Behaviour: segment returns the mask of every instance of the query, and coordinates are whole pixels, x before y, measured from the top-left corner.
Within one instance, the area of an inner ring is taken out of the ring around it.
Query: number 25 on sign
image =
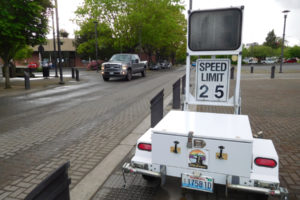
[[[230,59],[197,59],[196,76],[196,97],[197,101],[203,101],[222,102],[226,102],[228,99],[229,83],[229,79]]]

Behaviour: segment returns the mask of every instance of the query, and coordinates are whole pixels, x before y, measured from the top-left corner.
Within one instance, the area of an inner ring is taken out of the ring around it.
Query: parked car
[[[284,63],[297,63],[297,59],[295,58],[292,58],[285,60]]]
[[[169,61],[165,60],[161,61],[159,63],[162,69],[170,69],[171,67],[171,65]]]
[[[98,69],[99,71],[101,64],[104,63],[98,60],[96,63],[96,60],[92,60],[87,66],[87,70],[97,70]]]
[[[151,70],[160,70],[161,69],[161,65],[159,63],[153,64],[155,63],[152,63],[149,68]]]
[[[266,64],[273,64],[279,61],[278,60],[276,57],[266,57],[266,59],[261,61],[261,63]]]
[[[126,78],[129,82],[132,78],[132,75],[137,73],[141,73],[141,74],[144,78],[146,75],[146,69],[147,67],[145,62],[141,61],[140,60],[139,56],[136,54],[114,54],[110,59],[109,61],[102,64],[101,71],[102,76],[104,80],[104,81],[108,81],[111,77],[119,77]]]
[[[36,69],[40,66],[38,64],[34,62],[30,62],[28,65],[28,68],[32,69]]]
[[[249,57],[251,58],[245,58],[244,57],[243,62],[250,64],[257,64],[258,62],[257,58]]]

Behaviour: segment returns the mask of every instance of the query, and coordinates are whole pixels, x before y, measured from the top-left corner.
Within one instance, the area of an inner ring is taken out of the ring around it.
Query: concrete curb
[[[148,115],[126,138],[122,140],[118,146],[110,153],[91,171],[71,190],[70,194],[71,200],[86,200],[91,199],[101,186],[122,160],[134,147],[138,138],[143,134],[150,128],[150,115]],[[168,97],[164,99],[164,109],[168,106],[172,99],[172,92]]]

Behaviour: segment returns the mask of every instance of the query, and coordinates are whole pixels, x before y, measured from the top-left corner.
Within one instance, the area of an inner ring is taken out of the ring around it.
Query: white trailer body
[[[256,192],[269,195],[286,195],[287,190],[279,187],[279,163],[277,153],[271,140],[253,138],[248,116],[244,115],[205,113],[186,111],[171,111],[153,128],[148,130],[137,142],[136,152],[130,163],[125,163],[123,169],[128,172],[140,173],[147,176],[161,177],[163,184],[166,176],[177,177],[181,179],[181,187],[208,192],[213,192],[213,184],[223,184],[228,188]]]
[[[181,177],[182,170],[168,172],[168,168],[172,167],[193,170],[198,170],[204,173],[214,173],[250,177],[252,158],[252,152],[253,140],[250,125],[247,116],[241,115],[234,115],[180,111],[172,111],[158,124],[152,129],[152,163],[167,166],[167,174],[172,176]],[[190,148],[187,147],[190,132],[194,135],[190,136],[191,144]],[[177,148],[181,150],[176,153],[172,150],[175,146],[177,140]],[[202,160],[202,165],[197,162],[197,156],[200,156]],[[221,159],[217,155],[222,150],[218,147],[223,147]],[[218,180],[218,183],[224,184],[225,180]]]

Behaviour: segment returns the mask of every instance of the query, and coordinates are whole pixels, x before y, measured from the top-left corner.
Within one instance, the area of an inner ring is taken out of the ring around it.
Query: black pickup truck
[[[101,73],[104,80],[105,81],[109,81],[110,77],[122,77],[129,81],[132,79],[132,75],[140,72],[143,77],[146,75],[146,67],[147,67],[145,62],[141,62],[139,56],[136,54],[114,54],[109,61],[102,64],[101,69]]]

